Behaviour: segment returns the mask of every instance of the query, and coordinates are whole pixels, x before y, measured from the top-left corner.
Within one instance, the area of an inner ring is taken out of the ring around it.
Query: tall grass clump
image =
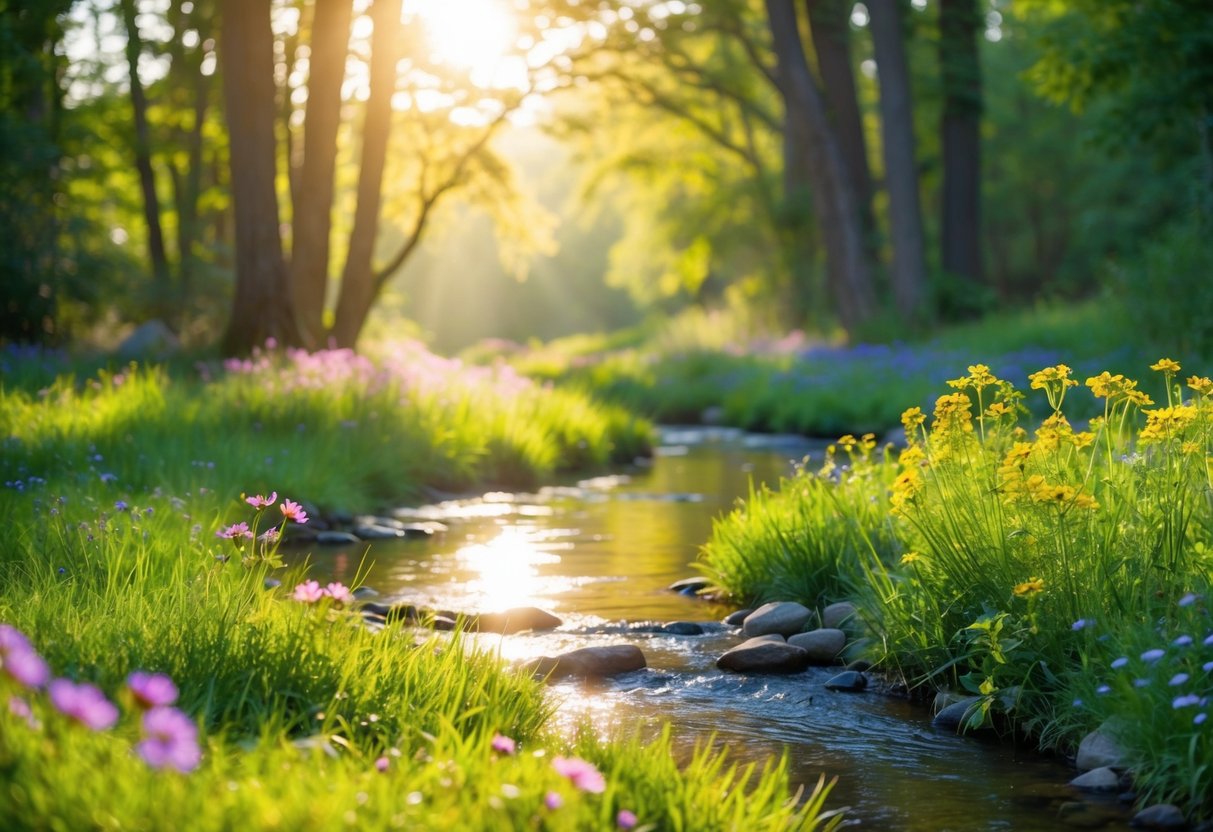
[[[888,559],[901,552],[884,502],[895,469],[883,454],[877,455],[875,437],[869,433],[858,439],[848,434],[827,449],[823,465],[814,471],[805,461],[793,476],[781,480],[776,491],[764,486],[754,490],[733,511],[715,521],[711,540],[703,546],[697,567],[717,585],[731,595],[755,603],[792,599],[814,608],[842,599],[862,573],[862,561],[873,548]]]

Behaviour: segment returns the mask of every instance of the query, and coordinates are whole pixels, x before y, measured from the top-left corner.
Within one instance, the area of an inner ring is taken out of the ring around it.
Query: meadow
[[[368,509],[433,488],[462,489],[528,485],[566,470],[594,470],[648,451],[650,424],[570,391],[549,390],[510,371],[462,367],[408,342],[367,358],[345,351],[306,353],[265,348],[246,360],[173,369],[131,366],[73,375],[62,357],[45,352],[7,352],[0,415],[4,438],[0,475],[0,812],[4,829],[155,828],[518,828],[829,829],[839,821],[819,816],[827,787],[797,795],[779,759],[762,768],[735,766],[711,746],[675,760],[670,737],[601,739],[588,729],[571,738],[548,727],[551,706],[538,683],[488,656],[393,623],[373,634],[352,610],[352,586],[311,584],[301,569],[284,571],[277,548],[329,513]]]

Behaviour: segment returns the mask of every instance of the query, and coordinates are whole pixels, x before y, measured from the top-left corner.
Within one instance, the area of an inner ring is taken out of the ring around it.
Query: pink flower
[[[33,651],[32,645],[21,631],[10,625],[6,624],[0,624],[0,658],[13,650],[21,649],[22,650]]]
[[[135,746],[136,753],[150,766],[157,769],[169,767],[186,774],[195,769],[200,762],[201,752],[197,740],[197,727],[189,717],[175,708],[162,706],[153,708],[145,713],[142,720],[144,739]]]
[[[322,589],[317,581],[313,580],[301,583],[296,586],[291,599],[305,603],[314,603],[319,601],[327,595],[326,591]]]
[[[217,537],[228,539],[252,538],[253,534],[246,522],[240,522],[229,526],[216,532]]]
[[[560,808],[563,804],[563,799],[559,793],[554,791],[549,791],[545,794],[544,801],[545,806],[550,810],[555,810]]]
[[[32,688],[42,687],[50,677],[50,672],[47,663],[32,649],[16,648],[0,654],[0,668],[8,675],[21,685]]]
[[[629,810],[619,810],[616,818],[617,826],[621,829],[629,830],[634,828],[638,821],[637,816]]]
[[[494,735],[491,741],[491,748],[499,753],[509,755],[513,755],[516,750],[516,744],[515,740],[507,736],[498,733]]]
[[[178,690],[171,678],[164,674],[151,674],[141,671],[137,671],[128,676],[127,685],[141,708],[152,708],[174,704],[178,696]]]
[[[259,536],[259,540],[268,543],[273,543],[277,541],[280,535],[279,529],[275,527],[271,527]]]
[[[606,786],[604,777],[593,764],[580,758],[574,757],[567,758],[558,756],[553,759],[552,764],[557,773],[569,779],[578,790],[590,793],[601,793],[605,791]]]
[[[353,604],[356,599],[350,590],[343,584],[339,582],[334,582],[328,584],[323,591],[325,595],[332,597],[337,602],[343,604]]]
[[[93,730],[104,730],[113,726],[117,721],[119,715],[117,707],[110,702],[99,689],[90,684],[84,683],[77,685],[66,679],[54,679],[49,686],[49,695],[54,707],[64,714]]]
[[[23,720],[32,728],[37,729],[40,725],[29,704],[26,700],[16,696],[11,696],[8,701],[8,705],[10,713],[18,718]]]
[[[375,766],[376,770],[382,773],[388,770],[390,763],[389,758],[385,756],[382,756],[375,761]]]
[[[300,524],[306,524],[308,520],[308,516],[300,504],[289,499],[284,498],[282,503],[280,509],[285,519],[293,521]]]
[[[275,503],[277,496],[276,490],[267,497],[260,495],[245,498],[245,502],[259,511]]]

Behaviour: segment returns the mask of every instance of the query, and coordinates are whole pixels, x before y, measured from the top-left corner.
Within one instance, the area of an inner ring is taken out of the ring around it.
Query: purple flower
[[[259,511],[275,503],[277,499],[277,493],[275,490],[267,497],[260,495],[245,498],[245,502]]]
[[[1147,687],[1150,683],[1148,679],[1138,678],[1134,680],[1133,684],[1135,688],[1142,688]]]
[[[284,498],[282,503],[280,509],[285,519],[293,521],[299,524],[306,524],[308,520],[308,516],[306,512],[300,504],[291,500]]]
[[[544,805],[550,810],[558,810],[563,804],[563,798],[558,792],[552,791],[548,791],[544,797]]]
[[[1207,713],[1202,712],[1194,716],[1193,720],[1193,724],[1198,725],[1202,724],[1206,721],[1208,717]]]
[[[1190,678],[1187,673],[1177,673],[1170,679],[1169,684],[1171,686],[1178,686],[1187,682]]]
[[[21,685],[32,688],[38,688],[45,685],[50,676],[49,666],[34,650],[17,648],[10,650],[6,653],[0,653],[0,667],[12,678]]]
[[[1213,646],[1213,634],[1208,635],[1202,642],[1204,646]]]
[[[606,787],[605,778],[592,763],[577,757],[566,758],[558,755],[553,759],[552,764],[557,773],[569,779],[578,790],[590,793],[603,793]]]
[[[20,697],[14,696],[10,696],[8,704],[10,713],[20,719],[24,720],[30,727],[35,729],[39,727],[39,723],[34,715],[28,702]]]
[[[16,649],[33,650],[32,645],[21,631],[10,625],[6,624],[0,624],[0,657],[2,657],[10,651]]]
[[[1071,625],[1073,631],[1080,631],[1086,628],[1094,626],[1094,620],[1090,619],[1080,618]]]
[[[384,756],[380,756],[374,763],[376,770],[382,773],[387,771],[390,765],[390,761],[388,757]]]
[[[617,826],[621,829],[629,830],[634,828],[638,822],[638,818],[632,811],[624,809],[618,812],[616,818]]]
[[[1181,607],[1186,607],[1192,605],[1199,599],[1199,595],[1190,592],[1182,596],[1177,603]]]
[[[273,543],[278,540],[280,533],[278,527],[272,527],[260,535],[258,539],[266,543]]]
[[[314,603],[319,601],[326,595],[326,591],[320,587],[319,583],[313,579],[296,585],[291,599],[305,603]]]
[[[1110,686],[1106,684],[1099,685],[1096,690],[1096,693],[1100,695],[1105,695],[1111,691]]]
[[[516,742],[512,738],[498,733],[494,735],[491,741],[491,748],[496,752],[508,755],[513,755],[516,750]]]
[[[1119,669],[1127,665],[1130,660],[1126,657],[1119,657],[1113,661],[1110,665],[1112,669]]]
[[[1143,661],[1150,662],[1154,662],[1160,659],[1165,655],[1165,651],[1159,648],[1155,648],[1143,652],[1140,657]]]
[[[1202,670],[1206,672],[1213,672],[1213,660],[1202,665]]]
[[[249,527],[247,522],[240,522],[229,526],[216,532],[217,537],[228,539],[252,538],[253,534]]]
[[[66,679],[54,679],[49,686],[49,695],[54,707],[64,714],[93,730],[103,730],[112,727],[118,719],[118,709],[104,695],[100,690],[91,684],[83,683],[77,685]]]
[[[331,597],[337,602],[341,604],[353,604],[356,599],[350,590],[343,584],[339,582],[332,582],[327,585],[323,591],[325,595]]]
[[[153,708],[145,713],[142,720],[144,739],[135,746],[136,753],[151,767],[157,769],[169,767],[184,773],[194,770],[200,762],[201,753],[197,740],[197,728],[194,722],[182,712],[172,707],[163,706]]]
[[[122,500],[117,500],[114,505],[115,510],[122,512],[129,510],[129,505],[126,501]]]
[[[1172,703],[1173,709],[1177,709],[1200,705],[1200,696],[1196,694],[1188,694],[1180,696],[1174,698]]]
[[[177,688],[169,676],[157,673],[151,674],[141,671],[136,671],[128,676],[127,685],[141,708],[151,708],[170,705],[176,701],[179,693]]]
[[[1173,640],[1172,646],[1182,647],[1191,645],[1193,641],[1192,637],[1187,635],[1182,635]]]
[[[1084,706],[1084,701],[1080,698],[1075,698],[1072,702],[1072,706],[1075,708],[1080,708]]]

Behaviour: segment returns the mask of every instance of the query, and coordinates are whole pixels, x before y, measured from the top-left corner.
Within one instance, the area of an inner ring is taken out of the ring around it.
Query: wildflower
[[[275,527],[272,527],[260,535],[259,534],[258,540],[267,543],[274,543],[279,539],[280,535],[279,529]]]
[[[18,683],[26,687],[35,688],[41,687],[49,680],[50,672],[47,663],[33,648],[19,631],[7,625],[0,625],[0,669]]]
[[[1047,389],[1061,385],[1063,389],[1070,387],[1077,386],[1078,382],[1070,379],[1071,368],[1063,364],[1059,364],[1053,367],[1045,368],[1029,375],[1031,389]]]
[[[224,528],[216,532],[216,537],[228,539],[253,538],[253,533],[249,528],[247,522],[239,522]]]
[[[1213,660],[1202,665],[1202,670],[1206,672],[1213,672]]]
[[[282,503],[280,509],[285,519],[301,524],[306,524],[308,520],[308,515],[299,503],[284,498]]]
[[[350,590],[343,584],[339,582],[333,582],[328,584],[323,591],[324,595],[333,598],[335,602],[344,605],[353,604],[356,599]]]
[[[632,811],[624,809],[618,812],[616,818],[617,826],[621,829],[629,830],[634,828],[638,822],[638,818]]]
[[[320,587],[318,581],[312,580],[298,584],[295,588],[291,599],[305,603],[314,603],[319,601],[327,595],[326,591]]]
[[[1172,644],[1173,646],[1182,647],[1192,645],[1193,640],[1189,635],[1182,635],[1173,640]]]
[[[940,396],[936,402],[931,430],[934,435],[946,436],[956,432],[965,433],[973,431],[971,409],[972,403],[968,395],[963,393],[956,393]]]
[[[168,675],[157,673],[148,673],[141,671],[136,671],[128,677],[127,684],[138,705],[143,708],[151,708],[170,705],[176,701],[179,693],[177,687]]]
[[[1072,706],[1075,708],[1080,708],[1084,706],[1084,701],[1080,698],[1075,698],[1072,702]]]
[[[1180,672],[1174,675],[1170,680],[1168,684],[1171,686],[1178,686],[1186,683],[1190,679],[1189,674]]]
[[[1108,694],[1111,690],[1110,686],[1106,684],[1102,684],[1096,688],[1096,693],[1100,695],[1104,695]]]
[[[1193,717],[1193,724],[1198,725],[1202,724],[1206,721],[1208,717],[1207,713],[1202,712]]]
[[[144,739],[135,746],[136,753],[151,767],[157,769],[169,767],[183,773],[193,771],[200,763],[201,753],[197,739],[197,726],[190,718],[175,708],[163,706],[146,711],[142,720]]]
[[[1033,576],[1027,581],[1016,585],[1013,589],[1014,595],[1018,597],[1026,597],[1030,598],[1043,591],[1045,584],[1044,580]]]
[[[988,406],[984,414],[987,418],[996,419],[1000,419],[1014,414],[1014,410],[1004,402],[995,402]]]
[[[1111,668],[1115,669],[1119,669],[1127,665],[1130,660],[1126,657],[1122,656],[1114,660],[1111,664]]]
[[[1167,358],[1163,358],[1156,363],[1150,366],[1151,370],[1162,372],[1169,375],[1179,372],[1181,367],[1178,363],[1171,359]]]
[[[104,695],[100,690],[91,684],[83,683],[77,685],[66,679],[55,679],[49,684],[48,692],[53,705],[59,711],[93,730],[106,730],[116,723],[119,715],[118,710]]]
[[[390,766],[390,762],[389,758],[385,756],[381,756],[375,761],[374,765],[377,771],[381,773],[386,772]]]
[[[1142,678],[1138,678],[1134,680],[1133,684],[1135,688],[1143,688],[1147,687],[1150,683],[1148,679]]]
[[[29,703],[23,698],[16,696],[11,696],[8,701],[9,712],[14,716],[26,722],[29,727],[35,729],[40,728],[40,723],[34,715]]]
[[[902,555],[899,562],[904,565],[909,565],[921,559],[921,555],[916,552],[907,552]]]
[[[1143,652],[1140,657],[1143,661],[1150,662],[1154,662],[1160,659],[1165,655],[1165,651],[1159,648],[1155,648]]]
[[[578,790],[590,793],[601,793],[605,791],[606,786],[604,777],[593,764],[580,758],[574,757],[567,758],[558,756],[553,759],[552,764],[557,773],[569,779]]]
[[[1172,705],[1173,709],[1178,709],[1200,705],[1200,696],[1196,694],[1187,694],[1173,698]]]
[[[559,793],[554,791],[548,791],[544,797],[544,805],[550,810],[558,810],[563,804],[563,799]]]
[[[114,507],[116,511],[123,512],[127,511],[129,508],[129,504],[123,500],[119,500],[114,503]]]
[[[512,738],[498,733],[494,735],[491,741],[491,748],[496,752],[508,755],[513,755],[516,750],[516,742]]]
[[[262,495],[258,495],[251,497],[245,497],[245,502],[259,511],[275,503],[277,496],[277,491],[271,493],[268,497]]]
[[[1213,646],[1213,634],[1211,634],[1203,640],[1202,644],[1207,647]]]
[[[1188,607],[1195,603],[1200,597],[1199,595],[1190,592],[1182,596],[1177,603],[1179,607]]]
[[[921,426],[925,421],[925,416],[920,407],[913,407],[904,411],[901,415],[901,420],[906,432],[907,437],[912,437],[915,429]]]
[[[1213,395],[1213,381],[1208,377],[1203,377],[1191,376],[1187,381],[1187,386],[1202,396],[1206,396]]]
[[[1093,626],[1095,622],[1093,620],[1082,618],[1074,622],[1071,626],[1073,631],[1080,631],[1089,627]]]

